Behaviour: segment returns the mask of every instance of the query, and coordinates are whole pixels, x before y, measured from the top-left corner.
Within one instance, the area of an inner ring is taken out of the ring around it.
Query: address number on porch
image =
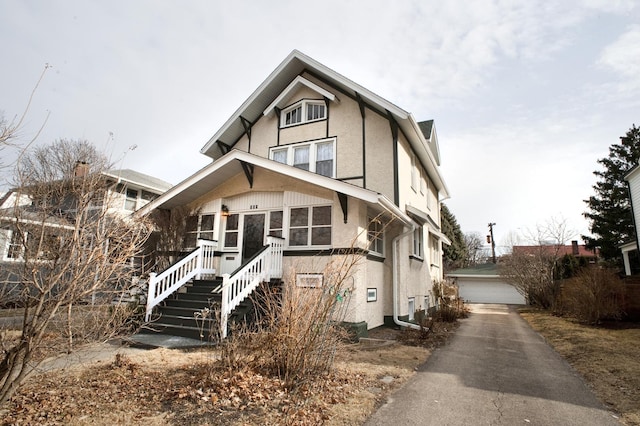
[[[258,209],[258,205],[257,204],[253,204],[249,206],[249,209],[252,210],[256,210]]]

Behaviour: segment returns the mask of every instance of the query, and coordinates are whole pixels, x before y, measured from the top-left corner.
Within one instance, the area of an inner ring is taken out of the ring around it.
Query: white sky
[[[210,161],[198,151],[293,48],[299,50],[408,111],[419,121],[434,118],[441,148],[442,170],[452,196],[446,202],[465,232],[487,233],[487,223],[495,222],[494,234],[499,245],[505,243],[509,233],[521,233],[553,218],[565,219],[576,235],[588,233],[584,200],[593,194],[597,163],[634,123],[640,125],[640,2],[632,0],[539,1],[479,0],[353,1],[325,0],[316,9],[301,1],[119,1],[36,1],[0,0],[0,38],[2,49],[0,108],[8,119],[22,112],[46,62],[51,65],[33,100],[21,138],[27,141],[50,113],[48,121],[36,144],[47,144],[58,138],[86,138],[111,155],[119,168],[132,168],[177,184]]]

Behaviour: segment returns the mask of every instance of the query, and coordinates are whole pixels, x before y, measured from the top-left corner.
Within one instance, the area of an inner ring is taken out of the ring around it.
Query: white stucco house
[[[323,265],[333,258],[347,254],[361,257],[353,279],[346,322],[364,324],[369,329],[388,323],[404,324],[412,319],[415,310],[433,305],[433,283],[442,279],[442,245],[450,243],[441,231],[440,202],[450,195],[440,170],[440,150],[433,120],[418,122],[410,113],[298,51],[293,50],[204,145],[200,152],[211,158],[212,162],[134,213],[144,216],[155,211],[187,207],[198,214],[191,241],[209,242],[209,254],[202,253],[202,262],[209,262],[208,272],[225,276],[225,288],[233,286],[234,276],[249,268],[257,275],[261,266],[250,266],[265,247],[278,247],[273,256],[279,257],[269,276],[279,275],[285,279],[293,272],[300,285],[323,285]],[[182,284],[176,284],[165,274],[152,277],[149,310],[190,278],[180,279]],[[252,291],[244,287],[231,293]],[[224,297],[230,304],[233,295]]]

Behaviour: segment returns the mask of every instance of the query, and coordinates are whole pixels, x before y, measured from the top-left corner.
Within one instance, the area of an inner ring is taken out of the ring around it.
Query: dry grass
[[[602,401],[620,414],[623,422],[628,425],[640,425],[640,354],[638,347],[640,340],[640,324],[616,323],[598,327],[582,325],[575,320],[553,316],[546,312],[527,309],[520,312],[521,316],[552,345],[557,352],[561,355],[582,375]]]
[[[0,424],[44,424],[101,425],[124,424],[165,425],[174,424],[225,425],[255,424],[340,425],[361,425],[388,394],[402,385],[429,356],[429,350],[418,347],[409,347],[398,344],[376,349],[364,349],[358,344],[348,346],[336,355],[336,362],[332,372],[292,392],[285,387],[282,380],[247,371],[233,372],[216,369],[217,356],[215,351],[185,351],[162,349],[117,354],[109,360],[42,374],[35,380],[30,380],[12,400],[8,411],[0,414],[5,419]]]

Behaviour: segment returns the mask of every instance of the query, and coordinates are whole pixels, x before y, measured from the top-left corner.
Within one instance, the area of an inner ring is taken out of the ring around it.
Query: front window
[[[269,230],[268,235],[272,236],[281,237],[282,239],[283,217],[283,211],[271,211],[269,214]]]
[[[331,206],[318,206],[316,207],[299,207],[290,209],[289,246],[327,246],[331,245]]]
[[[293,150],[294,155],[293,164],[294,167],[309,171],[309,146],[304,146],[300,147],[295,147]]]
[[[226,223],[225,236],[224,244],[225,248],[234,248],[238,247],[239,220],[239,214],[232,214],[227,217]]]
[[[284,147],[279,147],[271,149],[270,158],[275,161],[319,174],[328,177],[335,177],[335,139],[325,139],[323,140],[294,144]]]
[[[210,240],[214,240],[214,224],[215,214],[203,214],[201,215],[196,215],[187,217],[186,224],[185,242],[184,244],[185,248],[191,248],[196,247],[196,243],[198,239]]]
[[[312,100],[302,100],[283,110],[281,114],[281,127],[284,127],[316,121],[325,119],[327,115],[326,112],[326,106],[324,101]]]
[[[302,106],[298,105],[289,110],[284,113],[284,125],[286,126],[301,123],[302,121]]]

